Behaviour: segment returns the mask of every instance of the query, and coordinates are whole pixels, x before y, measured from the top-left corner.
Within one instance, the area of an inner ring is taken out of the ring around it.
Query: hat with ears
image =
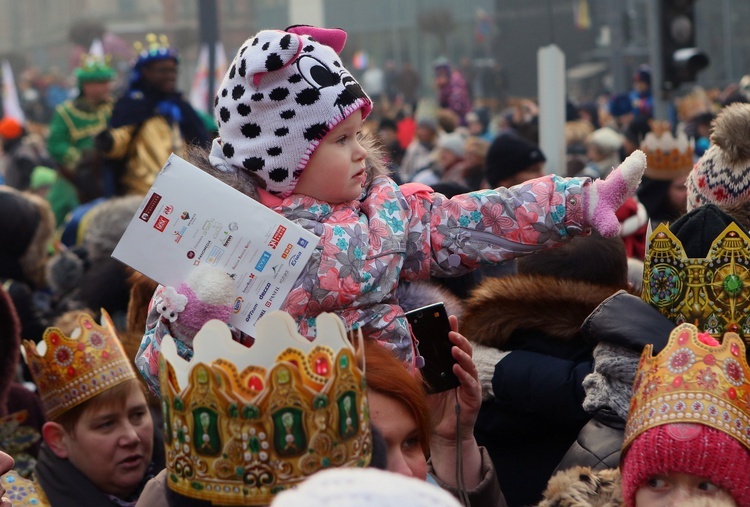
[[[687,203],[688,211],[704,204],[711,203],[723,206],[750,200],[750,136],[750,103],[733,103],[722,110],[712,122],[713,131],[710,137],[711,145],[694,166],[687,179],[688,198]]]
[[[247,40],[240,48],[218,89],[215,105],[219,136],[212,151],[212,162],[217,165],[216,157],[222,158],[235,168],[255,174],[264,181],[269,192],[283,198],[291,194],[315,150],[327,133],[356,111],[361,110],[363,119],[370,113],[372,102],[343,64],[338,54],[343,49],[347,33],[340,29],[328,29],[309,26],[294,26],[284,30],[264,30]]]

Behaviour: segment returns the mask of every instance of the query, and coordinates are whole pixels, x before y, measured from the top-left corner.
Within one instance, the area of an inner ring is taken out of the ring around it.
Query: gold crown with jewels
[[[330,467],[353,466],[363,467],[369,464],[372,446],[362,355],[350,344],[343,322],[331,313],[317,316],[317,338],[312,342],[298,334],[294,320],[286,312],[276,311],[268,314],[257,323],[255,343],[249,348],[233,341],[228,326],[217,319],[206,323],[193,340],[194,354],[189,362],[179,357],[174,340],[169,335],[164,338],[159,360],[168,486],[179,494],[223,505],[268,505],[277,493],[298,483],[316,471]]]
[[[738,333],[746,342],[750,340],[750,237],[735,223],[731,223],[714,240],[706,258],[688,258],[680,241],[665,224],[660,224],[649,237],[649,249],[644,260],[644,273],[642,299],[657,309],[676,324],[689,323],[721,340],[725,332]]]
[[[124,351],[115,329],[114,325],[106,311],[102,309],[102,323],[98,325],[92,317],[84,313],[78,315],[78,326],[68,337],[59,328],[51,327],[46,330],[40,343],[36,344],[32,341],[24,340],[23,346],[24,357],[40,394],[46,417],[52,420],[68,410],[125,381],[137,378],[133,368]]]
[[[653,345],[649,344],[644,348],[634,382],[630,408],[625,430],[623,449],[627,448],[639,434],[657,426],[675,423],[693,423],[709,426],[728,434],[750,449],[750,371],[745,354],[745,345],[736,333],[727,333],[720,344],[710,336],[708,340],[699,338],[699,329],[690,324],[682,324],[673,330],[666,346],[658,355],[652,356]]]

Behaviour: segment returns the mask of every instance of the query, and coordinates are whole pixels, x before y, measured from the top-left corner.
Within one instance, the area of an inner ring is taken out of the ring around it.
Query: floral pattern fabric
[[[423,185],[409,184],[400,187],[387,176],[376,177],[361,200],[333,205],[299,194],[285,198],[273,210],[322,238],[281,309],[295,317],[301,334],[312,339],[315,335],[315,317],[322,312],[332,312],[339,315],[349,327],[361,327],[366,337],[376,339],[393,351],[407,364],[415,365],[415,348],[405,316],[396,299],[395,290],[400,279],[412,280],[463,275],[484,264],[496,264],[512,258],[549,248],[587,231],[582,205],[582,193],[591,181],[587,178],[565,178],[549,175],[507,189],[483,190],[448,198]],[[144,337],[143,346],[158,350],[161,332],[153,330]],[[154,374],[155,361],[139,354],[139,363],[152,366],[146,377]],[[185,342],[190,344],[193,337],[186,337]]]

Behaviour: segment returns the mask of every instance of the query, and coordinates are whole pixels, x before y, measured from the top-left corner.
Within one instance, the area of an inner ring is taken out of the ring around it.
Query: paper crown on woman
[[[160,376],[168,484],[172,490],[182,495],[223,505],[268,505],[276,493],[295,485],[319,469],[342,466],[366,466],[370,460],[372,445],[363,361],[347,338],[343,322],[331,313],[317,316],[317,338],[312,342],[298,334],[294,320],[286,312],[274,311],[257,322],[255,344],[250,349],[233,341],[228,326],[219,320],[208,321],[194,338],[194,355],[189,362],[179,357],[175,342],[169,335],[163,339],[160,360]]]
[[[68,336],[56,327],[50,327],[45,331],[42,341],[36,344],[32,341],[23,340],[24,356],[40,394],[46,417],[53,420],[65,412],[109,389],[128,380],[137,378],[117,336],[114,324],[106,311],[102,310],[102,321],[100,325],[89,315],[83,312],[78,315],[78,327]]]

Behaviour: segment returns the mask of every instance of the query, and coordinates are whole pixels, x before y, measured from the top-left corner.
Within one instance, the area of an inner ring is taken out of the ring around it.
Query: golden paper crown
[[[645,175],[651,179],[664,180],[671,180],[689,173],[694,165],[694,148],[684,132],[680,131],[676,138],[672,135],[669,121],[650,120],[651,131],[645,136],[639,148],[646,154],[648,163]]]
[[[688,258],[679,239],[670,231],[666,224],[660,224],[653,232],[649,239],[649,249],[644,260],[644,273],[642,299],[657,309],[676,324],[689,323],[721,340],[725,332],[739,333],[745,340],[750,340],[750,237],[735,223],[731,223],[714,240],[706,258]]]
[[[6,494],[2,496],[8,499],[13,507],[48,507],[51,505],[44,492],[38,484],[19,475],[14,469],[0,477],[0,484],[6,490]]]
[[[657,426],[674,423],[697,423],[712,427],[733,437],[750,449],[750,370],[745,355],[745,348],[741,339],[734,332],[724,335],[723,343],[715,346],[708,345],[698,339],[699,330],[691,324],[682,324],[673,330],[666,347],[658,354],[652,358],[653,345],[649,344],[644,349],[634,383],[628,419],[625,429],[623,449],[627,448],[638,435]]]
[[[78,315],[78,326],[68,338],[60,329],[53,327],[47,329],[43,336],[43,340],[38,344],[28,340],[23,341],[24,356],[39,391],[47,419],[52,419],[108,389],[128,380],[137,378],[117,336],[114,325],[106,311],[102,309],[102,325],[97,324],[93,318],[84,313]]]
[[[342,321],[332,314],[320,314],[317,319],[317,338],[312,342],[298,334],[296,324],[288,314],[276,310],[257,322],[255,343],[250,349],[233,341],[227,325],[217,319],[207,322],[193,340],[194,354],[189,363],[181,358],[171,337],[164,337],[160,358],[160,375],[168,483],[172,490],[183,495],[223,505],[268,505],[276,493],[300,482],[319,469],[343,466],[365,466],[369,464],[372,446],[363,364],[349,341]]]

